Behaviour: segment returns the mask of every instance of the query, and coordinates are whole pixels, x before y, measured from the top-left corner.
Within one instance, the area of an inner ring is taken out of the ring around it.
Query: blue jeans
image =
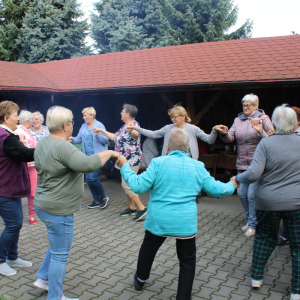
[[[5,225],[5,228],[1,234],[0,239],[0,264],[5,263],[7,259],[12,260],[16,260],[18,257],[18,247],[19,233],[22,226],[23,220],[23,216],[21,198],[12,198],[0,197],[0,215],[4,221]]]
[[[37,277],[48,281],[49,288],[47,300],[60,300],[63,293],[63,289],[62,287],[66,270],[66,266],[72,242],[73,235],[74,219],[73,215],[64,216],[52,215],[40,210],[35,207],[36,212],[38,216],[45,225],[47,229],[49,246],[43,261],[38,272]]]
[[[98,176],[100,172],[101,168],[91,173],[87,173],[85,174],[86,178],[86,181],[89,187],[92,194],[93,198],[95,202],[99,202],[99,200],[106,197],[106,195],[103,187],[98,177]]]
[[[255,191],[258,184],[257,180],[256,182],[255,182],[251,184],[246,184],[240,183],[240,188],[237,189],[237,193],[245,210],[246,216],[248,221],[247,221],[250,228],[255,229],[257,223],[256,219],[255,204]],[[243,171],[238,171],[237,174],[243,173]]]

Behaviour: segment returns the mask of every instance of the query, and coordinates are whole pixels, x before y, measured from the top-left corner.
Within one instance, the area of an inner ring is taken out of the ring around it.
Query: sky
[[[234,27],[229,31],[233,31],[238,28],[249,18],[254,21],[252,36],[254,38],[290,35],[292,30],[300,34],[300,19],[299,15],[300,9],[300,0],[234,0],[234,4],[237,4],[239,8],[239,18],[235,27]],[[93,9],[93,3],[98,1],[92,0],[78,0],[82,3],[81,8],[85,13],[87,18],[89,17],[90,13]],[[90,39],[89,43],[91,43]]]

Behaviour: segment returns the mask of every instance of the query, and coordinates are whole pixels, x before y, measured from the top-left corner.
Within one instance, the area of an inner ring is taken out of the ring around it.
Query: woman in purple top
[[[135,120],[138,110],[135,105],[125,104],[121,112],[121,119],[125,124],[115,133],[111,133],[101,128],[94,128],[94,132],[102,132],[106,137],[115,142],[115,150],[125,156],[132,170],[137,173],[140,167],[143,157],[141,149],[141,144],[140,142],[141,138],[139,133],[135,129],[135,131],[127,129],[128,124],[132,122],[139,127],[139,124]],[[124,211],[120,213],[120,216],[136,215],[133,221],[138,221],[146,217],[147,212],[147,208],[143,205],[138,195],[133,192],[128,186],[122,178],[122,186],[126,194],[129,203],[129,207]],[[136,210],[135,204],[138,208]]]
[[[18,105],[10,101],[4,101],[0,103],[0,215],[4,221],[5,227],[0,237],[0,274],[7,276],[11,276],[17,273],[13,268],[16,267],[28,267],[32,266],[32,262],[23,260],[18,257],[18,244],[19,234],[23,221],[23,216],[21,198],[31,196],[30,181],[26,162],[33,162],[34,149],[28,148],[20,141],[18,136],[14,132],[17,128],[19,120],[18,113]],[[20,136],[20,139],[24,140],[24,136]]]
[[[258,144],[263,137],[267,137],[267,132],[274,128],[270,119],[263,111],[264,110],[258,109],[259,100],[257,95],[249,94],[243,97],[242,104],[243,112],[238,115],[230,129],[228,130],[224,127],[219,126],[214,129],[220,132],[222,140],[228,143],[232,142],[236,139],[238,153],[237,154],[236,168],[239,174],[244,172],[248,167],[251,164],[255,150]],[[241,230],[247,232],[244,234],[248,237],[255,235],[256,220],[255,211],[255,202],[254,193],[257,186],[257,182],[249,184],[241,184],[237,191],[239,197],[245,210],[247,220],[247,224]],[[262,122],[263,128],[259,133],[252,126],[253,119]]]

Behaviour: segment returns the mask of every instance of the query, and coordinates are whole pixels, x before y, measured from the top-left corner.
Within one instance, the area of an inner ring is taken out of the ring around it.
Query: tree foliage
[[[28,10],[23,20],[23,26],[21,29],[21,34],[16,43],[22,47],[20,62],[33,63],[57,60],[86,55],[90,55],[90,48],[86,46],[84,40],[88,33],[88,24],[86,20],[79,20],[83,15],[76,0],[32,0],[28,8]]]
[[[22,34],[21,29],[23,22],[23,18],[27,10],[30,0],[0,0],[0,60],[12,61],[16,61],[20,56],[21,46],[16,44],[16,39]]]
[[[233,0],[103,0],[95,3],[95,7],[96,13],[92,13],[91,18],[92,23],[91,28],[91,36],[95,40],[97,49],[103,53],[165,46],[214,41],[245,38],[251,37],[252,27],[252,23],[249,19],[239,28],[233,32],[229,33],[230,28],[236,24],[238,17],[238,7],[233,5]]]

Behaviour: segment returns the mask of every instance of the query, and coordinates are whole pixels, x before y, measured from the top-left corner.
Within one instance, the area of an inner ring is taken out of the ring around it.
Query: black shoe
[[[276,246],[283,246],[289,244],[289,239],[284,239],[284,238],[280,236],[277,241]]]
[[[87,206],[89,209],[92,209],[100,207],[100,204],[97,202],[93,201],[93,203]]]
[[[147,213],[147,209],[145,206],[144,210],[140,211],[139,209],[137,212],[135,218],[133,218],[133,222],[134,221],[136,222],[141,220],[146,217]]]
[[[137,212],[136,208],[135,210],[133,210],[129,208],[127,208],[127,209],[119,214],[119,216],[124,216],[135,215]]]
[[[104,209],[107,205],[109,200],[109,197],[104,197],[106,198],[102,198],[100,201],[100,209]]]
[[[140,281],[137,277],[137,274],[135,274],[134,277],[134,287],[136,291],[141,291],[143,288],[145,283]]]

